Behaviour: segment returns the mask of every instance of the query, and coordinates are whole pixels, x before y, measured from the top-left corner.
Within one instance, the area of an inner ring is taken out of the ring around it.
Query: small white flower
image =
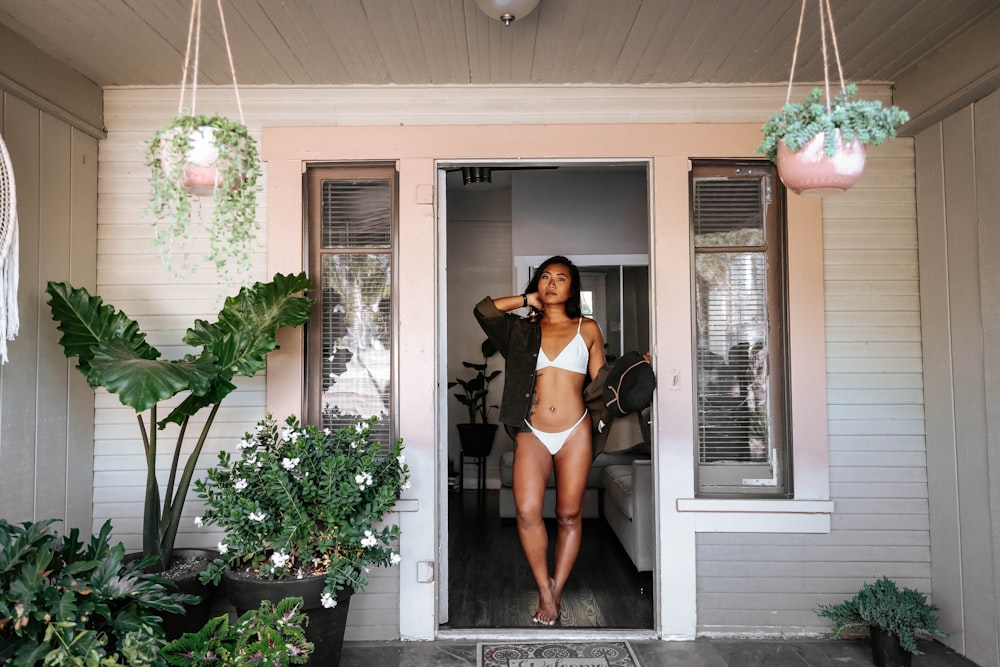
[[[228,553],[228,545],[227,545],[223,542],[219,542],[217,546],[218,550],[221,556],[227,553]]]
[[[238,450],[248,449],[253,447],[252,443],[245,439],[241,439],[237,445]]]
[[[199,516],[198,516],[193,519],[194,524],[198,527],[202,527],[204,523],[203,521],[203,517]]]
[[[323,431],[324,435],[325,435],[329,436],[331,432],[331,429],[327,427],[328,428],[324,428]]]
[[[355,481],[363,490],[364,486],[365,479],[364,475],[359,473],[360,474],[356,474],[355,479]]]
[[[409,481],[407,481],[402,484],[401,485],[401,489],[404,490],[408,490],[412,487]]]
[[[405,455],[401,454],[397,457],[398,462],[401,467],[405,464]]]
[[[390,563],[394,566],[400,564],[401,560],[401,556],[400,555],[396,553],[392,553],[390,557]]]
[[[255,433],[258,434],[262,433],[264,428],[262,424],[257,424],[255,427]]]
[[[301,460],[297,457],[290,459],[286,457],[282,461],[282,465],[285,469],[290,471],[296,468]]]
[[[361,545],[364,547],[373,547],[377,545],[377,539],[370,530],[365,530],[365,537],[361,541]]]
[[[234,483],[234,490],[239,492],[247,488],[248,484],[247,480],[243,478],[237,478]]]
[[[263,522],[267,516],[263,513],[250,512],[249,517],[250,521]]]
[[[290,558],[289,554],[282,552],[274,552],[271,556],[271,560],[276,568],[281,568],[285,566]]]
[[[252,465],[256,463],[257,463],[257,455],[255,451],[254,453],[253,453],[246,457],[245,462],[247,464]]]
[[[337,606],[337,601],[329,593],[325,592],[321,596],[321,603],[324,608],[333,608]]]

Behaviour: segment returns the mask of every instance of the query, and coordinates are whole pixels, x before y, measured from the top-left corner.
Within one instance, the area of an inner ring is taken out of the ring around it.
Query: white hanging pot
[[[222,181],[220,170],[226,168],[226,163],[219,160],[219,150],[215,138],[215,128],[208,126],[202,126],[188,131],[188,148],[182,157],[176,154],[174,138],[184,130],[176,129],[165,132],[161,143],[160,158],[164,171],[170,173],[179,160],[183,162],[183,168],[180,173],[183,186],[189,194],[196,196],[213,196],[215,189]]]
[[[836,144],[834,156],[827,156],[824,149],[825,133],[819,133],[797,152],[791,152],[782,140],[778,142],[776,162],[779,176],[787,188],[800,195],[818,197],[842,193],[854,185],[858,180],[863,172],[866,160],[866,150],[864,144],[858,140],[843,142],[840,130],[836,130]]]
[[[215,129],[206,125],[189,131],[189,149],[185,155],[185,162],[183,174],[184,180],[184,186],[190,194],[198,196],[213,196],[216,187],[221,183],[220,167],[219,158],[219,150],[215,140]]]

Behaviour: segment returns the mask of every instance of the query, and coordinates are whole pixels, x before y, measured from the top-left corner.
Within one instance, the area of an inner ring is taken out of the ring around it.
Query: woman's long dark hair
[[[538,292],[540,277],[551,264],[562,264],[569,268],[571,280],[570,291],[570,296],[566,304],[567,317],[578,318],[582,316],[581,303],[580,273],[577,266],[567,258],[563,256],[554,256],[545,260],[535,271],[524,292],[531,293]]]

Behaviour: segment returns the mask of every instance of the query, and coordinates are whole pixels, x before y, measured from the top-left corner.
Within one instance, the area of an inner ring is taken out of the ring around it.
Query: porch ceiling
[[[542,0],[538,10],[506,27],[482,14],[472,0],[230,0],[223,5],[239,84],[307,85],[532,84],[751,84],[787,81],[800,4],[797,0]],[[190,11],[190,0],[0,0],[0,23],[102,86],[179,85]],[[996,0],[831,0],[845,78],[860,82],[896,82],[910,69],[997,9]],[[226,84],[231,81],[215,2],[205,0],[199,83]],[[795,80],[816,82],[824,77],[816,2],[809,0]]]

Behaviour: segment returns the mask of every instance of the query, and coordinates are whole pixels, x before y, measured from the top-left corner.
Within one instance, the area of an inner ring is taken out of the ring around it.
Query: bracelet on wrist
[[[526,293],[522,293],[523,304],[522,307],[527,307],[528,305],[528,301]]]

